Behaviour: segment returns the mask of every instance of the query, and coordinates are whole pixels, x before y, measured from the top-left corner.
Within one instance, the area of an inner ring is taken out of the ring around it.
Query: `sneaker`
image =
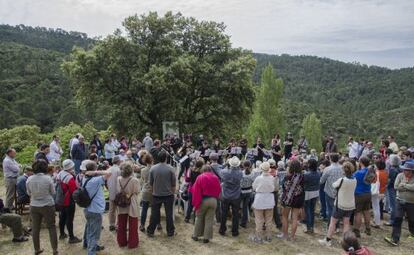
[[[312,229],[306,229],[305,228],[304,233],[309,234],[314,234],[314,230]]]
[[[209,239],[203,239],[203,243],[206,243],[204,244],[209,243]]]
[[[167,236],[169,237],[173,237],[177,235],[177,232],[171,232],[173,233],[168,233]]]
[[[13,237],[12,242],[16,242],[16,243],[28,241],[28,238],[24,236],[20,236],[22,237],[14,238]]]
[[[109,229],[109,231],[114,232],[112,231],[116,231],[116,227],[114,226],[110,226]]]
[[[388,237],[385,237],[384,240],[388,243],[393,246],[398,246],[398,242],[395,242],[392,238]]]
[[[232,233],[232,236],[235,237],[239,236],[239,232],[236,232]]]
[[[370,228],[366,228],[365,233],[369,236],[371,236],[371,229]]]
[[[65,232],[64,234],[62,234],[59,236],[59,240],[63,240],[67,238],[68,236]]]
[[[139,229],[141,232],[145,232],[145,227],[142,225],[140,225]]]
[[[104,250],[106,248],[103,246],[97,245],[95,249],[96,253],[97,252]]]
[[[323,239],[318,240],[319,244],[330,247],[331,245],[332,247],[332,240],[329,241],[325,238]]]
[[[249,238],[250,242],[251,241],[258,244],[262,244],[263,242],[263,240],[259,237],[258,237],[255,235],[251,236]]]
[[[387,226],[392,226],[392,223],[389,222],[385,222],[384,225]]]
[[[160,231],[162,231],[162,225],[160,224],[157,225],[157,230]]]
[[[82,239],[77,238],[79,237],[73,236],[75,237],[70,238],[68,242],[69,244],[73,244],[82,242]]]
[[[221,236],[225,236],[225,231],[219,231],[219,233]]]
[[[282,239],[287,239],[287,237],[282,233],[280,233],[276,235],[277,238]]]
[[[192,240],[197,241],[195,242],[199,241],[199,238],[194,236],[192,236]]]
[[[189,223],[190,221],[190,219],[186,218],[184,220],[185,223]]]

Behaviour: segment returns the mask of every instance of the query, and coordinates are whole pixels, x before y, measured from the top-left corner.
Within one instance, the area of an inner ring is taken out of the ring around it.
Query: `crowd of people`
[[[70,141],[66,159],[62,161],[64,153],[57,135],[50,144],[39,144],[32,166],[23,169],[16,160],[16,151],[12,148],[7,150],[3,163],[6,192],[5,205],[0,199],[0,223],[8,225],[13,230],[14,242],[28,241],[28,234],[32,235],[35,255],[43,252],[38,238],[43,220],[48,230],[53,254],[58,254],[58,240],[66,240],[70,244],[82,243],[88,254],[95,254],[105,248],[100,242],[103,214],[108,211],[109,231],[116,231],[118,246],[133,249],[139,246],[139,230],[151,238],[155,237],[155,230],[162,231],[161,207],[165,207],[166,229],[167,236],[172,237],[176,236],[174,210],[176,205],[184,209],[184,223],[194,223],[193,240],[208,243],[213,239],[215,221],[219,225],[218,234],[227,236],[227,222],[231,217],[231,236],[239,237],[239,228],[247,228],[250,217],[254,217],[255,230],[248,238],[258,244],[271,242],[276,232],[275,227],[279,230],[278,239],[293,241],[297,238],[298,227],[303,224],[305,233],[311,235],[315,233],[315,218],[319,216],[326,224],[326,237],[318,241],[322,245],[331,246],[334,234],[342,230],[343,234],[342,246],[348,254],[371,254],[369,249],[360,245],[358,238],[372,234],[371,228],[384,228],[391,225],[390,235],[384,237],[384,241],[393,246],[400,244],[403,219],[408,221],[409,239],[414,240],[414,148],[398,147],[393,136],[383,139],[378,152],[371,141],[348,139],[347,151],[341,153],[333,137],[326,137],[323,142],[323,151],[319,154],[309,146],[305,136],[301,136],[296,145],[291,133],[287,134],[282,144],[280,136],[276,134],[267,149],[259,137],[250,148],[244,135],[239,141],[232,139],[224,146],[217,137],[210,144],[202,134],[195,138],[190,135],[168,135],[163,140],[153,139],[149,133],[141,140],[122,137],[119,141],[114,133],[103,144],[97,134],[88,145],[81,134],[76,134]],[[29,229],[24,228],[20,216],[11,212],[17,204],[30,204],[31,223]],[[84,208],[85,226],[82,238],[76,237],[73,226],[76,207]],[[59,215],[59,237],[55,225],[55,214]],[[147,220],[149,208],[151,212],[148,225]]]

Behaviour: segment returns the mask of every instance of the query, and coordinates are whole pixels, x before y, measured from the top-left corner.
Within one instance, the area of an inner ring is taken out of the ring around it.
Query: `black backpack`
[[[93,178],[88,178],[83,185],[76,190],[74,192],[72,195],[73,200],[75,201],[77,205],[83,208],[87,208],[89,206],[96,195],[98,193],[99,189],[98,187],[98,190],[91,198],[86,188],[87,183]]]

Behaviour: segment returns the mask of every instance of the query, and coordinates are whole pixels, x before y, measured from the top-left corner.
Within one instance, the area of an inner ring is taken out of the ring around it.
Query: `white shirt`
[[[390,143],[388,148],[390,149],[395,153],[397,153],[399,151],[399,147],[398,146],[395,142],[392,142]]]
[[[74,145],[79,143],[79,142],[78,138],[75,137],[71,139],[69,143],[69,148],[70,148],[69,152],[71,155],[72,150]]]
[[[115,164],[116,165],[114,165],[108,169],[111,173],[111,175],[107,181],[107,183],[109,194],[109,200],[113,201],[115,199],[117,191],[117,185],[118,175],[119,177],[121,172],[119,166]]]
[[[253,183],[252,187],[255,192],[256,192],[253,204],[253,208],[260,210],[271,209],[275,206],[274,195],[273,193],[275,189],[275,178],[268,173],[262,173],[262,175],[258,176]]]
[[[15,159],[10,157],[6,155],[2,165],[3,168],[4,178],[17,178],[19,174],[20,166],[16,161]]]
[[[116,150],[117,151],[121,146],[121,145],[117,139],[113,139],[112,141],[111,139],[111,144]]]
[[[358,143],[354,141],[354,142],[348,144],[349,153],[349,157],[352,158],[357,158],[359,154],[359,145]]]
[[[52,160],[50,161],[59,160],[60,160],[61,156],[63,152],[62,148],[60,147],[59,143],[58,143],[54,140],[53,140],[50,145],[50,151],[48,155],[48,158]]]
[[[338,208],[342,209],[343,210],[351,210],[355,209],[355,196],[354,194],[357,183],[356,178],[351,178],[343,177],[341,178],[340,178],[332,184],[333,189],[334,188],[338,188],[340,184],[342,179],[344,179],[343,180],[342,184],[338,192],[338,195],[335,201],[334,205],[336,205],[336,201],[338,200]]]

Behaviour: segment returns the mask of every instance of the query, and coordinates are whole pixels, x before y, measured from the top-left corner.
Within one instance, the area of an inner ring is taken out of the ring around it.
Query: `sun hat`
[[[276,166],[276,161],[274,159],[270,159],[266,162],[268,162],[270,166]]]
[[[88,160],[83,160],[81,164],[80,169],[82,171],[86,171],[86,165],[89,163],[94,162],[94,161],[87,159]]]
[[[260,165],[260,169],[264,172],[269,172],[270,168],[270,166],[269,162],[264,162]]]
[[[240,162],[241,163],[239,158],[235,156],[233,156],[229,161],[230,166],[232,167],[236,167],[240,166]]]
[[[71,159],[67,159],[63,161],[62,166],[64,171],[66,171],[74,169],[75,165],[73,161]]]
[[[405,163],[405,164],[400,167],[402,170],[414,171],[414,162],[410,161],[406,162]]]

